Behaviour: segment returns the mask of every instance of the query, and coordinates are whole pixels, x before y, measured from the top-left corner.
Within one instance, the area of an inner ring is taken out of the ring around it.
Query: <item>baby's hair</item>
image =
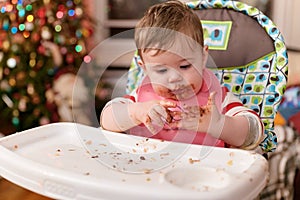
[[[200,20],[196,14],[185,4],[177,0],[173,0],[162,3],[156,4],[149,8],[145,13],[143,17],[136,26],[135,35],[135,41],[138,49],[140,53],[148,51],[150,49],[156,49],[158,53],[172,47],[177,38],[174,38],[180,34],[189,37],[193,42],[191,43],[196,43],[199,45],[204,46],[203,37],[203,31],[202,26]]]

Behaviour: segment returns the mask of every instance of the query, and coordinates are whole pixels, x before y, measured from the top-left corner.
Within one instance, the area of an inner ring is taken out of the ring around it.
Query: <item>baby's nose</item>
[[[173,70],[169,73],[168,80],[170,83],[182,81],[182,75],[178,72],[179,71]]]

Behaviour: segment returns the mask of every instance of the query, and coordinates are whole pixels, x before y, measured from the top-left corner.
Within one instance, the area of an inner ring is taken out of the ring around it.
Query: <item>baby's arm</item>
[[[101,127],[104,129],[117,132],[123,132],[143,123],[152,133],[155,133],[157,127],[163,127],[164,123],[170,120],[170,116],[166,108],[176,107],[175,103],[167,101],[159,101],[137,102],[133,102],[132,100],[124,98],[116,98],[107,104],[104,108],[101,114],[100,121]]]
[[[223,127],[229,132],[228,137],[235,137],[243,139],[243,143],[240,145],[235,145],[231,143],[227,143],[234,146],[245,149],[255,149],[261,142],[263,138],[264,132],[264,127],[262,122],[260,118],[257,113],[250,109],[243,106],[238,98],[231,93],[228,93],[223,103],[226,107],[232,107],[226,111],[225,116],[232,119],[237,119],[237,121],[232,123],[233,125],[237,125],[237,127],[232,127],[230,122]],[[237,106],[229,106],[227,105],[237,104]],[[231,135],[230,133],[231,130]]]

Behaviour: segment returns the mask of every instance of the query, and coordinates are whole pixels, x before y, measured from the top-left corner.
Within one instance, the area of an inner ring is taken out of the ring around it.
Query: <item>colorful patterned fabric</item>
[[[226,50],[227,48],[229,38],[232,24],[232,21],[219,21],[205,20],[201,20],[202,26],[203,28],[205,45],[207,45],[208,46],[210,50]]]
[[[262,152],[273,152],[276,148],[277,142],[277,138],[274,132],[274,118],[286,87],[287,77],[287,66],[288,58],[284,40],[281,33],[270,19],[257,9],[240,2],[227,0],[200,0],[187,3],[190,8],[196,10],[222,8],[231,9],[247,15],[257,21],[274,42],[274,51],[267,55],[263,55],[258,59],[244,66],[236,66],[215,70],[214,71],[216,75],[219,79],[222,86],[226,86],[229,90],[240,98],[246,107],[250,108],[257,112],[264,124],[265,128],[265,136],[263,141],[260,145]],[[127,92],[129,93],[138,86],[143,76],[143,72],[137,63],[138,56],[136,55],[129,70],[128,79]],[[213,34],[206,33],[206,38]]]

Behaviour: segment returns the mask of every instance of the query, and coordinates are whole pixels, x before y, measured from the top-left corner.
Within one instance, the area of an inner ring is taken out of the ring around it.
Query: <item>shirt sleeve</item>
[[[106,103],[103,109],[104,109],[108,106],[114,103],[122,103],[126,104],[127,103],[131,103],[136,102],[137,93],[135,89],[134,91],[130,92],[132,93],[128,95],[124,95],[123,97],[117,97],[112,99]]]
[[[135,97],[135,93],[137,92],[133,91],[132,94],[133,95],[126,95],[122,97],[118,97],[114,98],[107,102],[103,108],[101,113],[100,116],[100,126],[102,127],[101,121],[103,112],[107,107],[115,103],[119,103],[124,104],[134,103],[136,98]]]
[[[254,149],[260,144],[263,138],[264,131],[264,127],[262,122],[260,118],[256,112],[244,106],[238,97],[237,97],[233,94],[229,92],[227,92],[224,99],[223,104],[222,102],[223,114],[224,114],[228,116],[244,116],[247,118],[249,126],[249,130],[248,134],[244,143],[240,148],[247,149],[247,150]]]

